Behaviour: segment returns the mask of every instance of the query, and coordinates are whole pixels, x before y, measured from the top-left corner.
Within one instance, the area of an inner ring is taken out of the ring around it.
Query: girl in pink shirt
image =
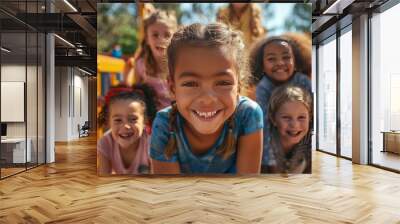
[[[154,117],[156,110],[154,95],[154,91],[149,86],[143,85],[135,85],[133,88],[123,87],[112,88],[106,97],[106,104],[102,112],[99,117],[99,125],[108,124],[109,129],[99,141],[97,146],[98,170],[98,175],[121,174],[138,174],[150,172],[150,161],[148,152],[149,150],[150,136],[148,132],[148,125]]]
[[[145,35],[140,45],[139,49],[136,53],[135,57],[129,60],[125,69],[128,71],[127,76],[134,70],[135,83],[145,83],[152,87],[156,91],[157,101],[158,102],[157,109],[159,110],[171,105],[171,99],[168,88],[167,79],[167,73],[165,61],[166,59],[166,49],[171,39],[173,34],[177,28],[177,21],[174,13],[161,10],[157,10],[144,19],[143,24]]]

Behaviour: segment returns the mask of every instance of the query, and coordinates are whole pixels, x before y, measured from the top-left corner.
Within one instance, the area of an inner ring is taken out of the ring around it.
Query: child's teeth
[[[131,135],[129,134],[120,134],[121,137],[129,137]]]
[[[289,132],[288,131],[289,135],[293,136],[297,136],[300,132],[298,131],[294,131],[296,132]]]
[[[205,112],[195,111],[197,114],[203,117],[207,118],[211,117],[215,115],[217,111],[209,112]]]

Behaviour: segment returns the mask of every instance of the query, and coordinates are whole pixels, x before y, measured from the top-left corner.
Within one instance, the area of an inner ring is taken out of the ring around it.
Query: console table
[[[32,142],[30,138],[24,139],[26,138],[7,138],[5,139],[1,139],[1,156],[3,161],[4,159],[6,163],[22,163],[31,162],[31,146]],[[26,148],[26,152],[25,153],[25,148],[26,142],[28,143]]]
[[[383,133],[383,151],[381,152],[390,152],[400,154],[400,131],[384,131],[380,133]]]

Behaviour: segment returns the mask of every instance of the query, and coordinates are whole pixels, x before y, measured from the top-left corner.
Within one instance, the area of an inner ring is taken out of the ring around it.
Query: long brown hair
[[[166,24],[168,27],[172,27],[174,31],[177,27],[177,21],[174,12],[158,10],[155,11],[146,18],[143,21],[144,33],[144,37],[140,44],[139,50],[135,56],[135,61],[140,58],[144,58],[144,63],[147,75],[151,76],[155,76],[156,72],[156,69],[158,66],[150,47],[147,42],[147,32],[149,27],[157,22]],[[161,66],[161,68],[163,67],[165,66]]]
[[[240,35],[237,31],[234,31],[227,26],[221,23],[213,23],[206,25],[196,23],[179,29],[173,36],[170,44],[168,47],[167,52],[169,76],[169,81],[174,82],[174,76],[176,60],[180,50],[184,47],[191,46],[211,48],[222,48],[227,49],[231,54],[234,61],[235,59],[235,67],[238,80],[239,94],[245,90],[249,73],[249,69],[247,53],[245,49],[243,41]],[[236,140],[233,133],[235,112],[228,120],[228,133],[223,144],[216,150],[222,157],[224,159],[228,158],[234,151],[234,145]],[[169,118],[170,136],[165,153],[168,158],[176,151],[176,141],[175,137],[176,129],[176,118],[178,111],[175,103],[173,103]]]

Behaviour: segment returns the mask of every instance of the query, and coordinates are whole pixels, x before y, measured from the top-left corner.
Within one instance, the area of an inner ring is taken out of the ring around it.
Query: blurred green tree
[[[157,9],[168,11],[174,11],[177,19],[178,24],[181,24],[182,17],[184,13],[188,13],[181,10],[181,3],[153,3],[154,7]]]
[[[177,18],[178,24],[187,24],[195,22],[203,22],[208,23],[216,21],[217,4],[213,3],[154,3],[155,8],[165,10],[175,11],[175,13]]]
[[[289,31],[310,33],[311,31],[311,27],[312,9],[312,5],[309,3],[298,3],[293,7],[291,15],[285,22],[285,28]]]
[[[191,11],[186,11],[188,12],[184,13],[185,19],[189,20],[190,21],[194,21],[208,23],[215,22],[216,20],[216,16],[218,8],[215,3],[193,3],[191,6]]]
[[[98,4],[98,9],[97,22],[98,26],[97,31],[97,47],[99,53],[106,53],[112,50],[113,45],[118,44],[121,46],[122,51],[124,55],[132,55],[136,49],[138,45],[137,36],[137,29],[138,27],[136,19],[137,15],[136,8],[136,4],[128,3],[130,4],[117,3],[110,4],[108,3],[104,3],[102,4]]]

